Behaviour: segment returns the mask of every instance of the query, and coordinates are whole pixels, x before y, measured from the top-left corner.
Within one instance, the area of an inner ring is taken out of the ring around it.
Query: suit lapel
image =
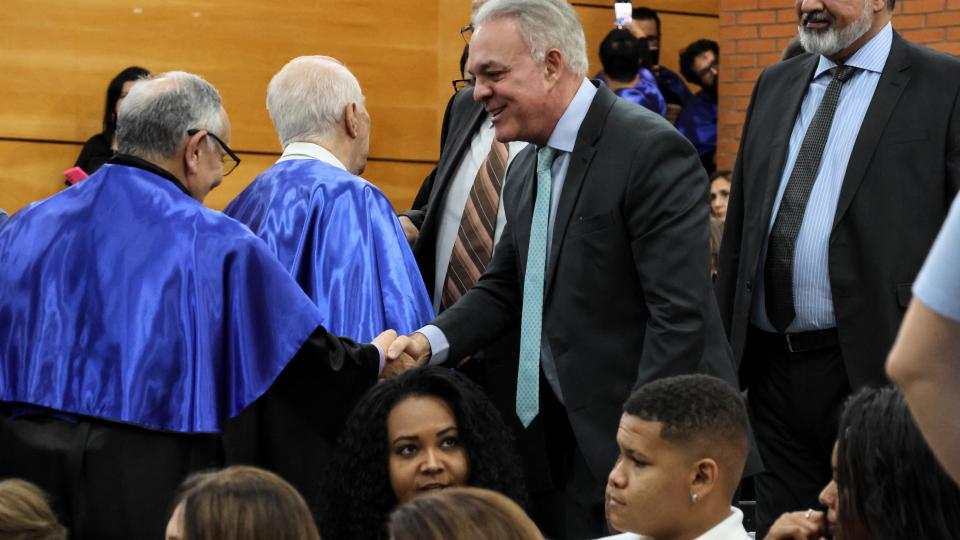
[[[508,180],[507,189],[518,186],[518,199],[516,203],[516,219],[512,223],[515,230],[515,241],[518,258],[523,268],[520,280],[521,284],[525,273],[527,252],[529,245],[533,209],[535,201],[537,156],[536,147],[531,144],[516,157],[510,167],[508,174],[513,173],[513,177]],[[515,219],[508,214],[508,220]],[[528,158],[530,163],[523,165]]]
[[[800,62],[796,69],[796,77],[783,77],[779,79],[780,88],[773,88],[769,95],[773,95],[786,114],[775,125],[775,130],[771,136],[769,166],[765,178],[752,180],[762,182],[763,192],[762,204],[757,208],[762,208],[763,212],[757,225],[761,227],[765,235],[772,214],[775,210],[773,206],[783,173],[789,149],[790,138],[804,98],[819,62],[819,55],[811,55],[806,61]]]
[[[470,108],[463,122],[453,127],[454,131],[451,146],[453,153],[441,163],[437,171],[437,176],[432,189],[430,200],[436,202],[438,193],[446,194],[447,188],[456,172],[466,151],[469,147],[473,137],[481,126],[486,114],[482,105],[473,101],[473,89],[463,90],[470,93],[464,99],[469,100],[461,106]]]
[[[549,294],[556,266],[562,250],[567,228],[593,157],[607,117],[617,98],[606,86],[600,85],[577,134],[577,139],[569,158],[569,162],[554,222],[551,248],[546,277],[545,296]]]
[[[871,103],[868,109],[852,151],[841,189],[834,219],[833,228],[837,225],[849,207],[863,179],[894,108],[911,77],[909,52],[905,43],[899,34],[894,33],[890,54],[878,83]]]

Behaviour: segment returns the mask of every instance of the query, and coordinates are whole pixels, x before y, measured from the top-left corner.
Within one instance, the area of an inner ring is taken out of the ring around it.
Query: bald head
[[[303,56],[290,61],[273,78],[268,86],[267,108],[283,146],[299,141],[314,141],[329,138],[343,121],[346,109],[353,104],[362,109],[364,100],[359,83],[352,73],[338,60],[325,56]]]

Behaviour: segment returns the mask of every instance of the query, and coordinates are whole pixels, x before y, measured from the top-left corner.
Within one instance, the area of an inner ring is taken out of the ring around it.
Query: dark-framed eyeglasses
[[[711,63],[696,73],[702,78],[705,77],[713,70],[719,70],[719,59],[714,59]]]
[[[470,79],[458,79],[452,81],[453,89],[454,87],[455,92],[458,92],[469,87],[473,86],[473,81]]]
[[[241,161],[234,151],[222,140],[218,136],[207,130],[194,129],[190,129],[186,132],[188,136],[192,136],[202,131],[204,131],[218,143],[224,153],[221,157],[224,170],[223,176],[227,176],[234,171]],[[226,157],[229,157],[232,163],[227,163]]]
[[[469,44],[469,42],[472,36],[473,30],[474,32],[474,27],[472,23],[462,26],[459,32],[461,36],[465,43]]]

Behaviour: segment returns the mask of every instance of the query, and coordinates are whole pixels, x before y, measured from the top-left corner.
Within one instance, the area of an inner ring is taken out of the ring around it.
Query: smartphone
[[[75,185],[77,183],[87,178],[89,176],[79,167],[73,167],[64,171],[65,183],[69,186]]]
[[[631,0],[618,0],[614,3],[615,15],[615,23],[617,27],[622,27],[632,22],[632,11],[633,9]]]

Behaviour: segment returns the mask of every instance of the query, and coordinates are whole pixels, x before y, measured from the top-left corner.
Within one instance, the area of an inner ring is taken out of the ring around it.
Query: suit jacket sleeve
[[[658,125],[649,138],[650,144],[634,157],[625,202],[625,215],[634,261],[649,314],[636,381],[638,385],[654,379],[679,373],[696,372],[703,356],[706,328],[704,317],[706,299],[711,293],[709,275],[710,268],[708,182],[695,150],[681,135],[667,125]]]

